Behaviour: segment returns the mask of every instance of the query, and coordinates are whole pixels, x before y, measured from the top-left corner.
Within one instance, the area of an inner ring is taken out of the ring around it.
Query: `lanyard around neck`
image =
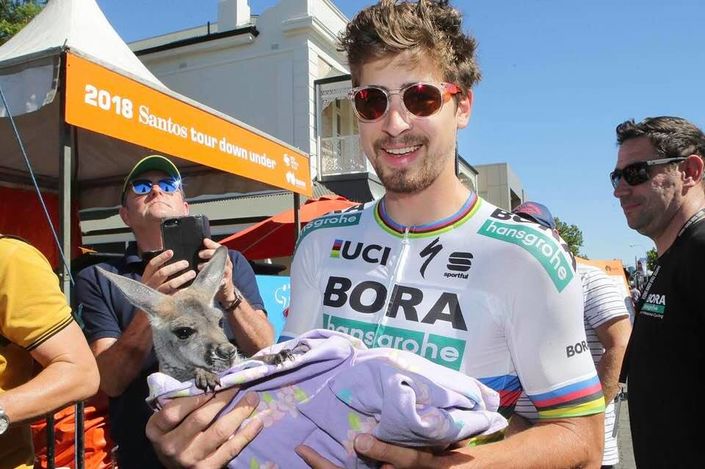
[[[689,227],[697,223],[702,220],[705,216],[705,208],[702,208],[689,218],[678,233],[671,246],[675,245],[677,241]],[[650,277],[644,289],[639,297],[640,301],[637,309],[640,310],[644,299],[647,298],[649,292],[657,276],[660,271],[661,265],[657,265],[655,270]]]

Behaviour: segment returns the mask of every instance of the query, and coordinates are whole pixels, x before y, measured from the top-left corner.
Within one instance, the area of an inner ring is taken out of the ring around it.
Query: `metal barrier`
[[[74,406],[74,469],[85,469],[85,444],[84,421],[84,414],[85,406],[84,402],[77,402]],[[48,469],[56,469],[56,459],[57,455],[56,442],[56,420],[53,413],[46,417],[46,464]],[[58,409],[56,412],[66,409],[66,406],[62,409]]]

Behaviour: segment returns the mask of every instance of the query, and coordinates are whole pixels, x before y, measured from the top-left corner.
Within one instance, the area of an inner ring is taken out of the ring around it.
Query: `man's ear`
[[[127,208],[124,205],[119,208],[119,213],[120,217],[125,225],[131,228],[131,225],[129,219],[129,212]]]
[[[683,163],[684,165],[684,184],[688,187],[700,184],[703,179],[703,172],[705,169],[705,164],[702,157],[695,155],[689,155]]]
[[[473,98],[473,94],[472,90],[468,90],[467,94],[461,97],[458,101],[456,113],[457,128],[465,128],[468,124],[470,119],[472,108]]]

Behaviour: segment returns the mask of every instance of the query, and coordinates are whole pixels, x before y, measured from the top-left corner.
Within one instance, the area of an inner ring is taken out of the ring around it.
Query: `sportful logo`
[[[448,259],[447,269],[453,272],[445,272],[444,275],[447,278],[458,278],[467,279],[469,275],[467,273],[470,269],[472,264],[473,254],[468,252],[462,252],[456,251],[451,254]]]
[[[654,294],[649,294],[641,308],[640,313],[646,315],[657,318],[662,319],[665,311],[666,305],[666,295]]]
[[[574,275],[571,263],[566,257],[561,248],[554,239],[539,231],[528,226],[498,222],[494,220],[487,220],[478,231],[479,234],[514,244],[524,249],[539,261],[560,293],[569,283]]]

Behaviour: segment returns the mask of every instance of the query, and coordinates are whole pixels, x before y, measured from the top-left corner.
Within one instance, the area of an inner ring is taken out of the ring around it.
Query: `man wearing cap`
[[[606,273],[598,268],[578,262],[576,270],[580,276],[583,288],[584,308],[584,321],[587,343],[598,373],[607,405],[605,412],[605,440],[602,467],[611,467],[619,462],[617,443],[615,436],[616,416],[614,400],[619,392],[618,376],[622,361],[631,330],[631,322],[624,300],[616,286]],[[514,209],[513,212],[550,230],[557,235],[557,223],[546,205],[534,202],[525,202]],[[528,426],[527,420],[534,422],[538,416],[536,410],[527,396],[523,393],[515,407],[516,414],[525,419],[512,417],[509,429],[510,434]]]
[[[76,288],[76,296],[85,324],[85,333],[97,361],[101,379],[100,387],[110,398],[109,416],[112,436],[118,446],[118,460],[121,467],[132,468],[158,467],[159,463],[145,435],[145,425],[151,413],[145,402],[148,392],[146,377],[159,369],[152,345],[152,337],[146,313],[135,308],[97,272],[95,265],[79,272]],[[169,249],[149,260],[143,259],[143,253],[162,250],[161,220],[168,217],[187,216],[190,208],[184,198],[181,176],[175,165],[168,159],[158,155],[150,155],[139,161],[125,179],[121,198],[120,217],[133,232],[136,242],[129,245],[124,256],[115,261],[99,264],[102,268],[136,280],[164,293],[171,294],[197,276],[185,260],[166,265],[174,253]],[[227,319],[226,333],[244,355],[250,355],[273,342],[273,330],[267,319],[252,267],[238,251],[230,251],[223,284],[216,297]],[[205,263],[220,245],[206,238],[200,256]]]

